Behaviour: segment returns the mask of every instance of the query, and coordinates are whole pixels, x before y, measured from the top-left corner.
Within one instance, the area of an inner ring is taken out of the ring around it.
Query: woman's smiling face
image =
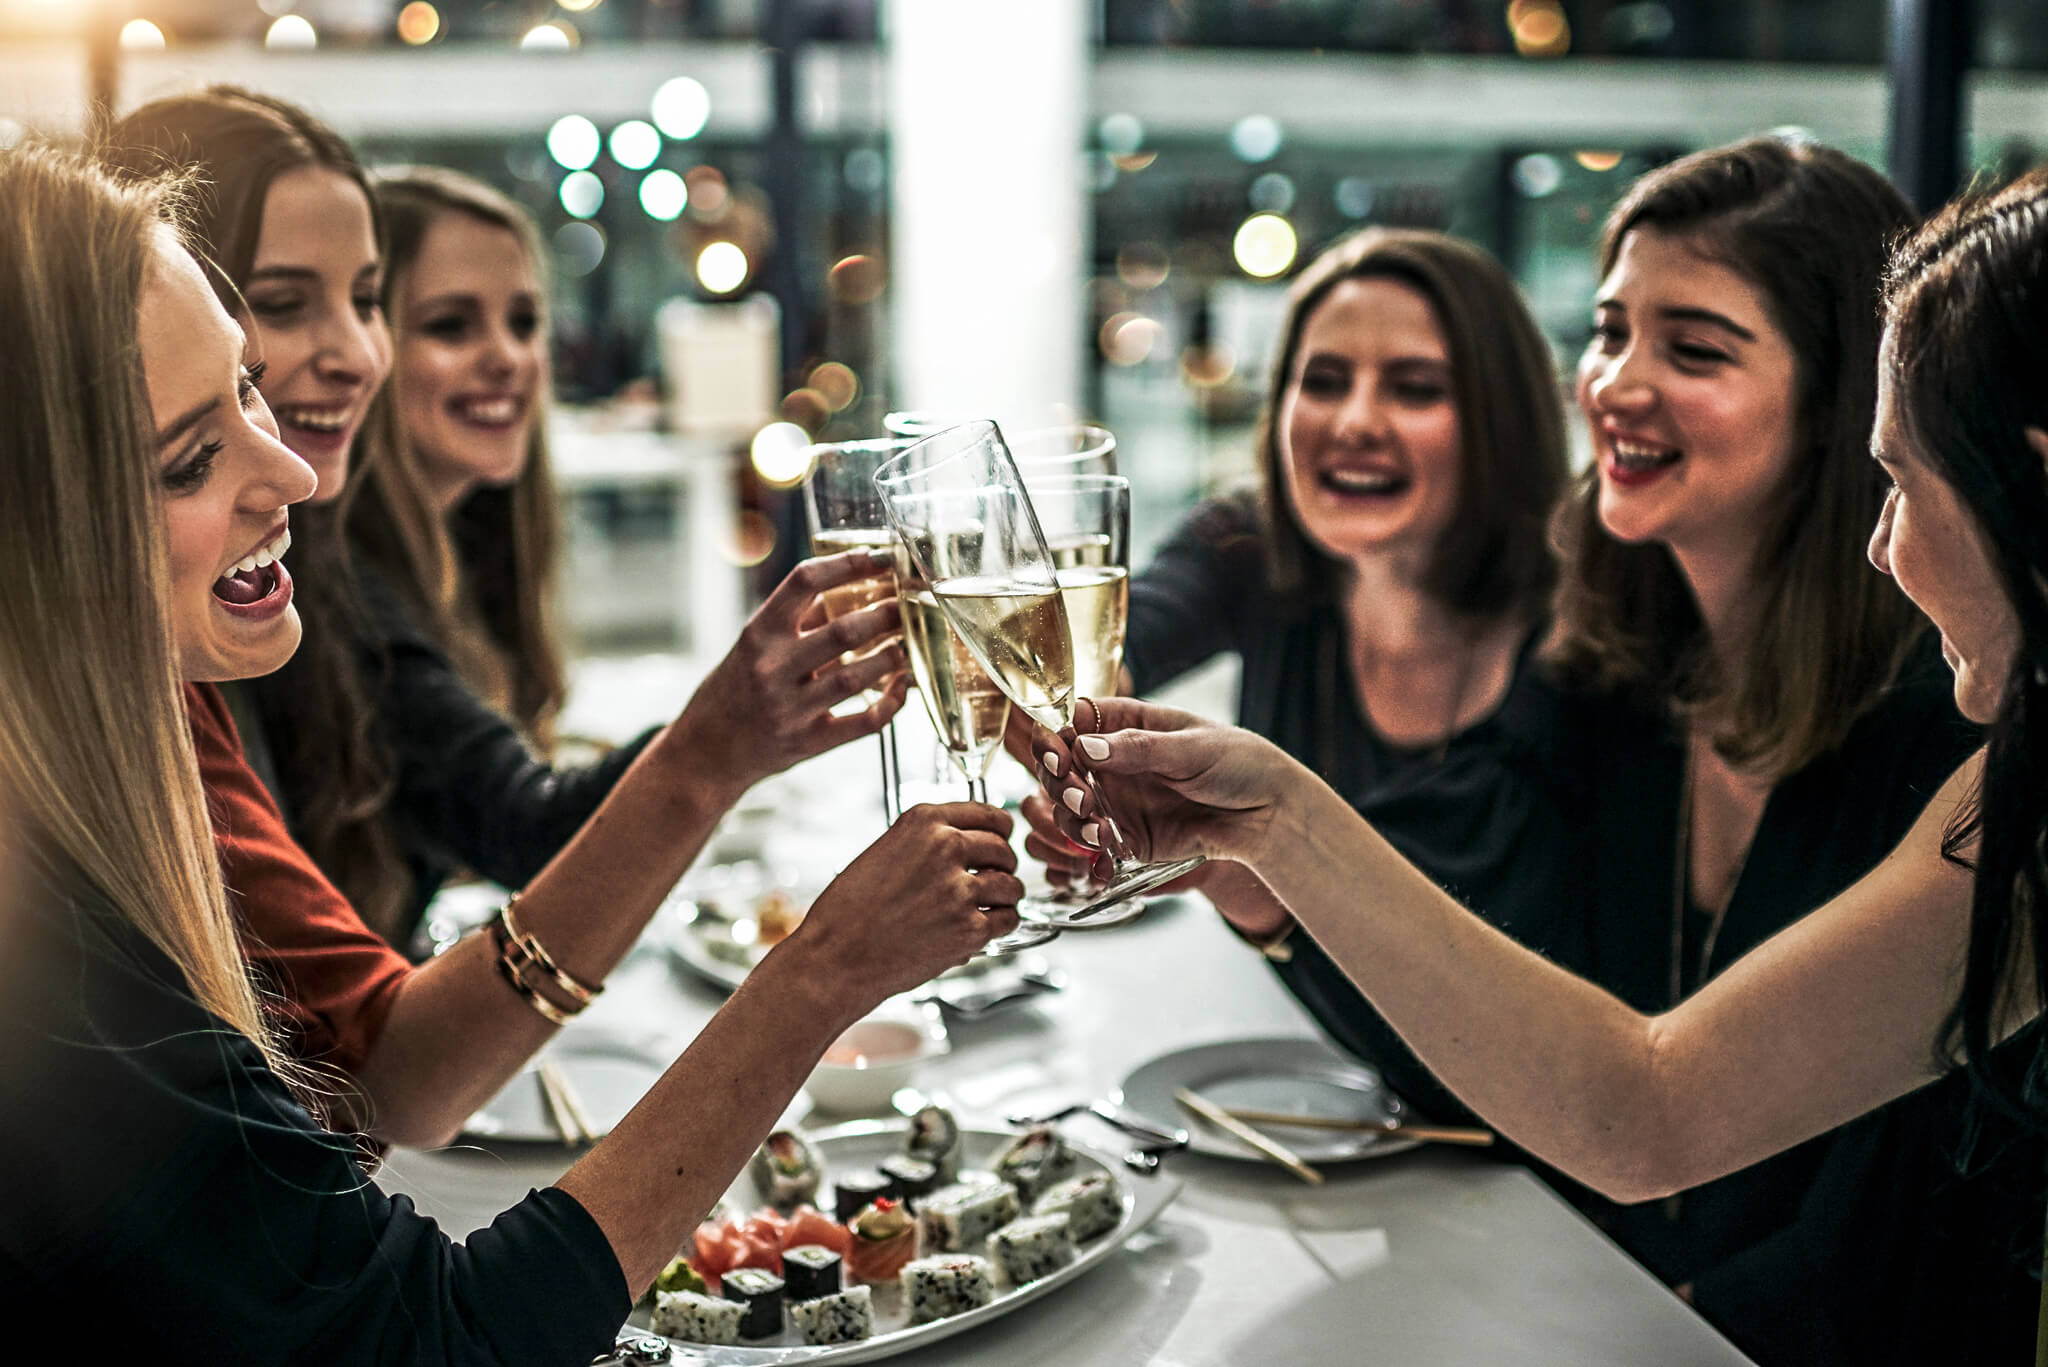
[[[1776,500],[1793,465],[1798,371],[1791,344],[1773,320],[1764,294],[1743,275],[1705,253],[1688,237],[1641,226],[1628,232],[1595,301],[1595,329],[1578,369],[1577,396],[1590,430],[1599,482],[1599,516],[1604,527],[1622,542],[1663,542],[1681,557],[1737,557],[1745,566],[1768,507]]]
[[[265,195],[262,224],[250,276],[242,287],[267,367],[265,393],[284,442],[314,468],[319,480],[316,502],[338,497],[347,479],[350,450],[371,402],[391,369],[392,349],[379,304],[381,262],[369,200],[354,179],[326,167],[304,166],[277,175]]]
[[[159,236],[158,250],[140,300],[138,335],[153,422],[170,570],[173,629],[182,676],[191,682],[232,680],[270,673],[290,658],[301,636],[289,575],[278,558],[289,545],[286,505],[311,497],[317,480],[311,467],[278,440],[277,427],[245,361],[245,336],[224,311],[195,261],[166,229]]]

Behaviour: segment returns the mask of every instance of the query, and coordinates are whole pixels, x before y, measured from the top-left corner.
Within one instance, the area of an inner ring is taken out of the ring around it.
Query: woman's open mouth
[[[1684,458],[1683,449],[1632,441],[1626,441],[1610,437],[1607,442],[1605,472],[1612,481],[1623,486],[1633,487],[1648,483],[1675,466]]]
[[[1410,487],[1412,480],[1407,474],[1393,469],[1331,468],[1321,472],[1317,483],[1324,489],[1347,499],[1386,499],[1399,496]]]
[[[237,616],[261,618],[277,611],[290,601],[292,582],[280,559],[292,542],[287,529],[280,532],[215,580],[212,586],[212,594],[222,606]]]

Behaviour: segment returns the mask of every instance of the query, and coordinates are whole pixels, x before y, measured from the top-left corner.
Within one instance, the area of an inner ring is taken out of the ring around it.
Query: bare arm
[[[524,891],[518,906],[520,922],[568,972],[585,982],[600,983],[624,956],[732,804],[754,782],[799,760],[880,728],[904,701],[900,643],[873,648],[897,629],[893,599],[810,630],[822,590],[875,572],[876,564],[860,551],[803,564],[762,604],[736,645],[679,716],[647,747],[584,826]],[[467,1116],[496,1093],[555,1030],[501,979],[491,939],[477,934],[412,974],[398,992],[381,1035],[357,1077],[359,1120],[381,1139],[423,1147],[448,1142]],[[884,688],[883,698],[863,713],[835,719],[828,709],[869,686]],[[875,650],[852,664],[838,663],[843,652]]]
[[[1007,837],[1010,819],[997,809],[961,804],[912,809],[826,891],[795,933],[769,954],[641,1103],[558,1184],[586,1208],[608,1235],[631,1290],[643,1290],[718,1199],[773,1125],[819,1057],[841,1030],[890,994],[908,989],[969,958],[989,936],[1015,927],[1014,903],[1022,893]]]
[[[1143,705],[1106,703],[1108,727],[1154,727],[1107,736],[1108,756],[1088,761],[1145,857],[1202,852],[1250,863],[1440,1079],[1490,1121],[1536,1155],[1619,1199],[1648,1199],[1722,1175],[1843,1122],[1933,1077],[1935,1033],[1958,988],[1968,929],[1969,874],[1940,857],[1941,831],[1976,780],[1979,760],[1955,774],[1893,855],[1849,891],[1754,951],[1673,1012],[1648,1018],[1513,941],[1462,908],[1409,865],[1332,791],[1257,737]],[[1093,801],[1077,817],[1060,808],[1061,828],[1077,832]],[[1040,734],[1040,746],[1066,753],[1063,743]]]

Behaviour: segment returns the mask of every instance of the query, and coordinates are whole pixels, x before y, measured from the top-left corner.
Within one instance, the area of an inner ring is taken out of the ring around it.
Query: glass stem
[[[989,804],[988,793],[985,777],[970,777],[968,781],[969,795],[969,801],[985,805]]]
[[[882,797],[886,825],[893,825],[901,814],[900,765],[896,739],[896,731],[893,718],[878,736],[881,751]]]

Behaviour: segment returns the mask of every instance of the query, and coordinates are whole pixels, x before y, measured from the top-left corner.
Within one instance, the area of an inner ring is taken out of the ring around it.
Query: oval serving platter
[[[1084,1275],[1151,1223],[1178,1194],[1178,1179],[1134,1175],[1109,1155],[1069,1142],[1079,1162],[1075,1175],[1101,1171],[1114,1176],[1122,1193],[1123,1216],[1115,1228],[1083,1244],[1075,1261],[1050,1275],[1016,1288],[998,1283],[998,1293],[990,1305],[928,1323],[909,1325],[896,1286],[875,1285],[876,1334],[867,1340],[839,1345],[804,1345],[799,1334],[786,1323],[781,1337],[738,1345],[709,1345],[671,1339],[673,1362],[691,1367],[768,1367],[789,1363],[849,1364],[882,1359],[934,1343],[1010,1313]],[[879,1160],[901,1151],[908,1131],[907,1120],[859,1121],[805,1134],[824,1162],[827,1182],[835,1169],[873,1167]],[[1016,1133],[962,1128],[963,1170],[985,1170]],[[727,1208],[750,1212],[765,1203],[750,1178],[743,1174],[725,1196]],[[645,1330],[648,1312],[637,1308],[628,1323]]]

